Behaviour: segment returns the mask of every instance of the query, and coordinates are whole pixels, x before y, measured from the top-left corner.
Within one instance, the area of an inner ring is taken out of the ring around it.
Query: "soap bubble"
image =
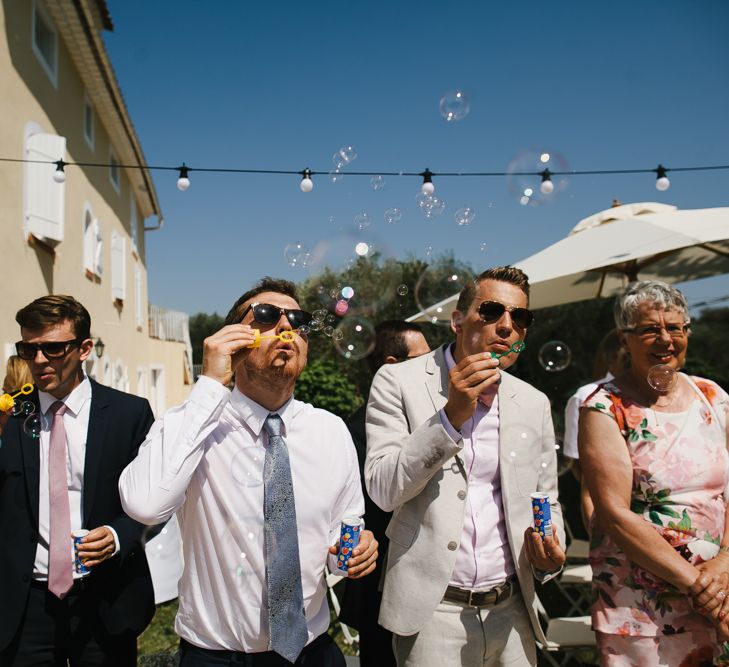
[[[232,459],[230,467],[233,480],[238,484],[245,487],[255,487],[263,485],[263,469],[265,457],[265,449],[259,445],[250,445],[237,450]]]
[[[655,390],[659,392],[667,392],[675,386],[678,378],[678,374],[670,365],[664,364],[653,365],[648,371],[647,376],[647,383]]]
[[[424,216],[429,219],[441,215],[445,207],[445,202],[436,196],[434,195],[430,195],[420,192],[414,197]]]
[[[564,342],[555,340],[546,343],[539,349],[538,358],[541,366],[548,372],[557,372],[562,371],[568,367],[571,361],[571,350]]]
[[[335,329],[332,335],[333,340],[338,341],[339,341],[343,340],[344,336],[344,332],[337,328],[338,329]]]
[[[355,246],[355,252],[358,256],[362,257],[366,257],[370,253],[370,249],[371,249],[369,244],[365,242],[358,242]]]
[[[354,216],[354,221],[358,228],[361,230],[368,228],[371,224],[371,220],[368,214],[364,211]]]
[[[434,249],[432,245],[426,245],[424,251],[425,256],[428,258],[432,257]]]
[[[394,224],[398,222],[402,219],[402,211],[398,208],[388,208],[384,213],[384,219],[386,223],[390,224]]]
[[[508,175],[507,180],[510,193],[521,205],[537,206],[553,200],[558,193],[564,191],[568,184],[566,175],[555,175],[556,172],[564,172],[569,171],[569,167],[564,157],[558,152],[553,150],[531,149],[520,153],[513,158],[507,166],[506,171]],[[548,168],[552,173],[551,180],[554,187],[551,193],[541,192],[541,177],[537,174]]]
[[[26,417],[30,415],[35,412],[35,406],[33,402],[25,400],[15,400],[12,410],[11,415],[18,417]]]
[[[354,147],[350,145],[346,145],[339,149],[338,154],[346,166],[356,159],[357,153]]]
[[[332,172],[329,172],[329,173],[332,183],[336,184],[337,183],[342,181],[344,177],[344,175],[342,174],[340,169],[337,169]]]
[[[474,277],[470,271],[453,260],[445,260],[428,265],[418,279],[415,286],[415,299],[420,310],[425,311],[430,318],[432,322],[449,326],[452,307],[444,306],[441,302],[452,297],[460,292]]]
[[[463,207],[465,208],[458,209],[454,215],[454,219],[456,223],[460,226],[466,226],[471,224],[475,218],[475,210],[469,207]]]
[[[372,176],[370,183],[373,190],[378,191],[384,188],[386,183],[384,177],[380,175]]]
[[[409,290],[408,286],[406,284],[402,284],[398,286],[397,291],[398,295],[400,296],[404,296],[408,294]]]
[[[470,109],[470,105],[468,95],[461,90],[450,90],[440,99],[439,108],[440,113],[448,122],[459,121],[467,115]]]
[[[36,412],[27,416],[23,424],[23,429],[26,434],[32,438],[39,438],[41,431],[41,421],[39,416]]]
[[[323,332],[327,337],[332,337],[334,329],[331,325],[328,325],[324,327]]]
[[[310,258],[310,250],[304,245],[298,242],[287,244],[284,249],[284,256],[288,264],[293,267],[299,267],[303,268],[307,266]]]
[[[370,321],[362,317],[354,316],[350,316],[341,321],[336,329],[339,333],[336,338],[333,336],[335,346],[338,352],[348,360],[356,360],[361,359],[368,355],[374,348],[376,336],[374,328]]]
[[[350,286],[346,286],[341,290],[341,294],[344,299],[349,299],[353,298],[354,294],[354,289]]]
[[[349,305],[347,301],[343,299],[336,301],[335,308],[335,313],[340,316],[344,316],[349,310]]]
[[[481,252],[485,252],[487,249],[488,245],[486,242],[482,242],[480,245],[480,250]]]

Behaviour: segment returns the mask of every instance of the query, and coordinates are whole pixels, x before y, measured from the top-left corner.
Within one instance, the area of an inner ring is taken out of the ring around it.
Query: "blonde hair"
[[[33,381],[29,368],[25,360],[16,355],[13,355],[8,358],[6,369],[6,373],[3,384],[3,391],[8,392],[17,391],[25,384],[34,382]]]

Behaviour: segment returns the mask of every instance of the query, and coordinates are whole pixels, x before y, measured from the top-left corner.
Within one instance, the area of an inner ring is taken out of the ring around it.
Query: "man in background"
[[[392,648],[392,633],[378,624],[378,620],[381,598],[380,575],[346,581],[339,619],[344,623],[358,629],[360,638],[360,664],[364,667],[394,667],[396,663]],[[403,362],[431,351],[419,325],[399,320],[387,320],[375,326],[376,338],[375,347],[366,360],[373,376],[382,365]],[[392,515],[379,508],[368,495],[364,486],[364,466],[366,455],[366,440],[365,427],[366,403],[353,413],[346,423],[356,447],[362,478],[365,503],[365,526],[374,533],[379,545],[377,566],[379,571],[384,561],[388,542],[385,531]]]

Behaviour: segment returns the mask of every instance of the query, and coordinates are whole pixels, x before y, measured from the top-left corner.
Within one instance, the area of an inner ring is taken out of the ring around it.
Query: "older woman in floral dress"
[[[689,316],[687,303],[680,291],[660,281],[633,282],[616,301],[615,318],[623,346],[630,355],[630,369],[602,386],[584,402],[580,419],[579,448],[584,477],[595,504],[590,555],[595,599],[591,613],[602,665],[651,667],[661,665],[684,667],[711,666],[726,632],[725,617],[729,609],[729,526],[725,496],[729,466],[726,423],[728,396],[716,383],[680,373],[687,352]]]

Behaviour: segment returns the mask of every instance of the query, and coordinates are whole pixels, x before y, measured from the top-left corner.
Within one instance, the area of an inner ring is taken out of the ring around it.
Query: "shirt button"
[[[464,490],[460,490],[457,495],[459,499],[463,500],[464,499],[466,498],[466,493]]]
[[[452,551],[454,551],[457,549],[458,545],[455,541],[450,541],[447,546],[448,549]]]

